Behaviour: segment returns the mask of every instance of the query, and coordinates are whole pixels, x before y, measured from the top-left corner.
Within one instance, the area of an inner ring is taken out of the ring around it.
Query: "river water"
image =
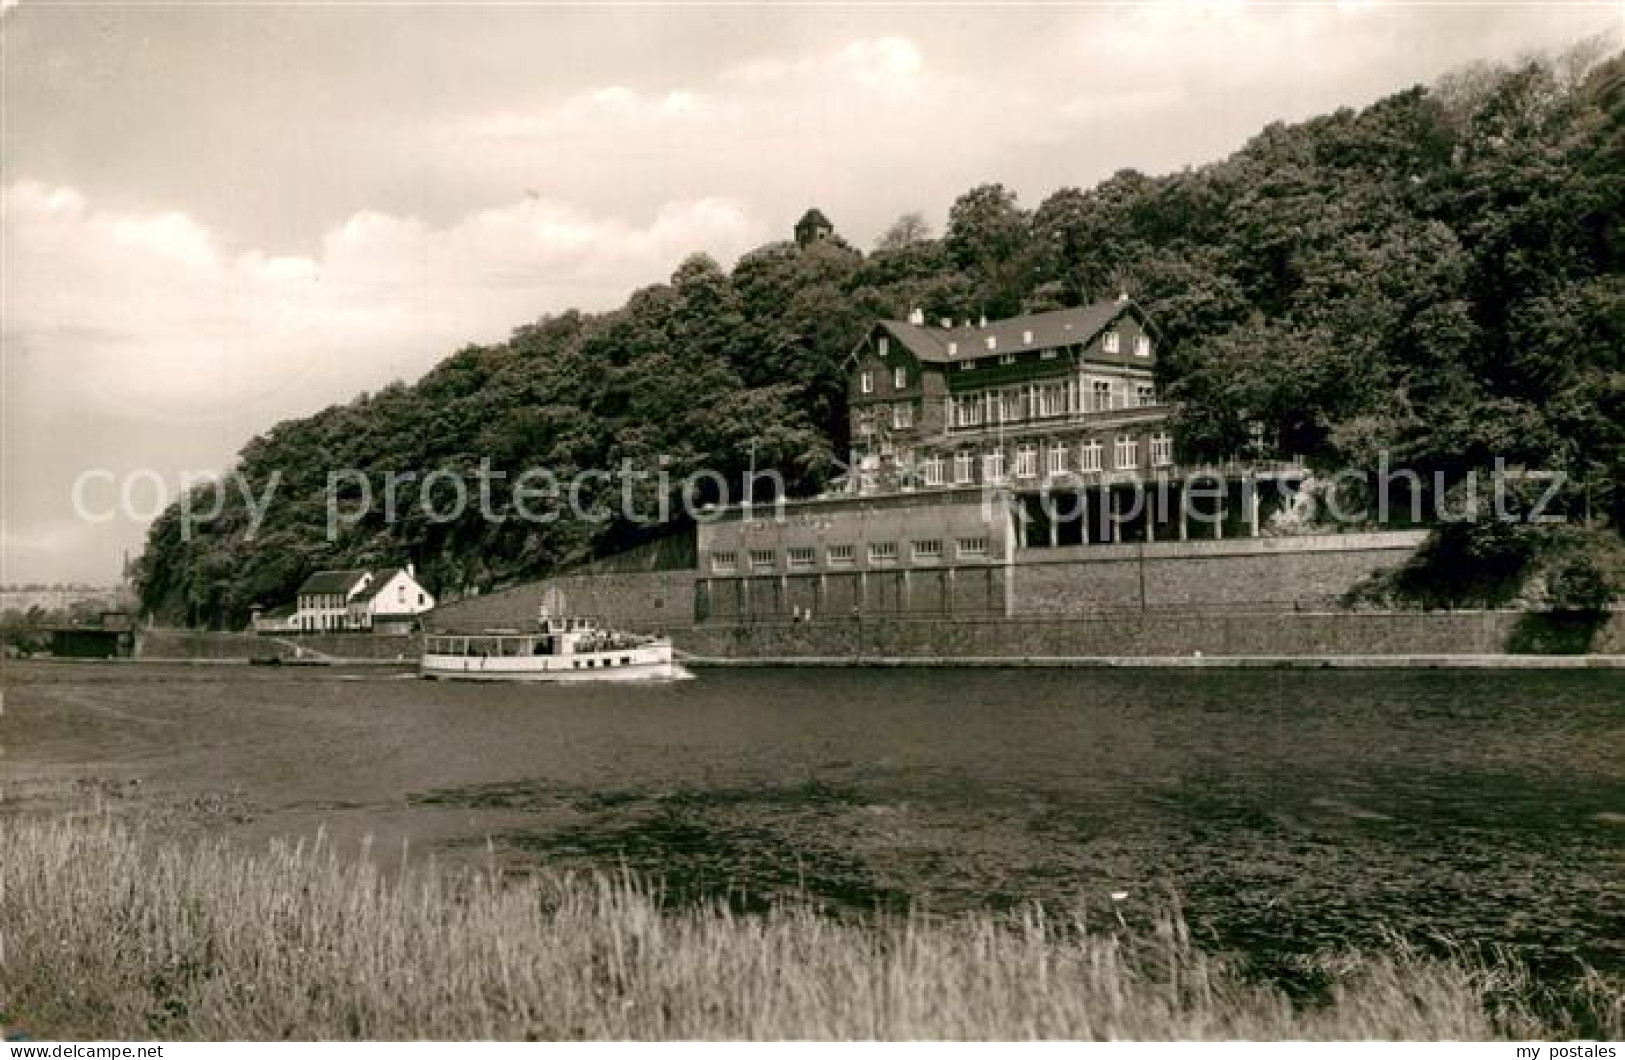
[[[672,902],[717,895],[748,909],[794,891],[838,910],[1008,908],[1035,901],[1103,917],[1139,917],[1176,899],[1205,945],[1248,953],[1264,968],[1332,947],[1381,943],[1387,933],[1512,946],[1541,968],[1560,973],[1578,958],[1614,971],[1625,967],[1625,675],[1604,671],[1521,672],[808,669],[706,670],[695,680],[648,686],[529,687],[432,683],[380,670],[6,663],[0,741],[6,812],[47,811],[91,795],[110,808],[132,807],[252,844],[323,829],[342,847],[371,836],[373,857],[494,861],[514,872],[542,865],[622,867],[661,879]]]

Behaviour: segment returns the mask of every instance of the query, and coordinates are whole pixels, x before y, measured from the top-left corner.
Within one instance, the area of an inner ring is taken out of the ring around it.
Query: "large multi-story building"
[[[1136,304],[1128,298],[990,322],[927,325],[918,310],[909,321],[879,321],[853,354],[849,399],[854,466],[861,491],[1139,479],[1174,464],[1172,437],[1166,426],[1168,408],[1159,401],[1154,380],[1157,334]]]
[[[1233,514],[1231,531],[1256,533],[1257,505],[1245,512],[1240,479],[1266,475],[1296,477],[1296,468],[1258,465],[1213,469],[1200,490],[1186,490],[1184,481],[1194,469],[1179,464],[1169,419],[1173,409],[1158,396],[1155,375],[1159,338],[1155,325],[1134,301],[1125,296],[1092,305],[1001,320],[927,325],[918,311],[907,321],[879,321],[853,353],[849,386],[852,482],[860,494],[939,489],[996,488],[1009,492],[1022,522],[1024,544],[1034,547],[1225,535],[1221,507]],[[1232,489],[1239,494],[1235,505],[1220,504]]]
[[[851,473],[841,493],[805,501],[740,506],[712,514],[698,525],[697,613],[709,617],[844,613],[848,609],[936,613],[1004,613],[1009,582],[1002,568],[1087,546],[1142,545],[1258,536],[1271,509],[1287,502],[1302,472],[1291,462],[1258,462],[1192,466],[1179,461],[1169,420],[1173,410],[1156,391],[1157,328],[1131,299],[988,322],[928,325],[917,311],[908,321],[878,321],[850,358]]]

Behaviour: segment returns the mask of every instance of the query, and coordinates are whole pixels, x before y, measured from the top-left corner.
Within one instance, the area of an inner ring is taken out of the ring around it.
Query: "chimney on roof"
[[[910,310],[908,317],[908,322],[913,325],[920,326],[924,324],[925,320],[922,308],[916,307]]]
[[[415,578],[415,564],[409,560],[406,565],[406,573],[411,577]]]
[[[977,326],[984,328],[988,327],[988,322],[985,313],[980,316],[979,325]]]
[[[1117,303],[1123,303],[1129,301],[1129,294],[1125,291],[1120,291],[1117,298]]]
[[[953,322],[951,317],[944,317],[940,319],[940,325],[944,330],[952,328]]]

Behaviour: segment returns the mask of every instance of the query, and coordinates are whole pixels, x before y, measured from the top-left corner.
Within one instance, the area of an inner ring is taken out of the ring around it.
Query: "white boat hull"
[[[420,666],[420,675],[425,678],[482,681],[574,683],[583,682],[620,682],[644,680],[673,679],[678,676],[670,643],[654,643],[619,649],[558,655],[489,655],[424,654]]]

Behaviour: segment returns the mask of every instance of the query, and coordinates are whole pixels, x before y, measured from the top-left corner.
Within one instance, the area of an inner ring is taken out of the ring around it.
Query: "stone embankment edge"
[[[1249,656],[1015,657],[829,657],[801,656],[733,658],[678,655],[682,665],[700,668],[805,667],[809,668],[834,667],[906,668],[913,667],[989,668],[1170,669],[1273,669],[1296,670],[1350,669],[1520,669],[1524,670],[1625,669],[1625,655],[1524,655],[1502,654],[1449,655]]]

